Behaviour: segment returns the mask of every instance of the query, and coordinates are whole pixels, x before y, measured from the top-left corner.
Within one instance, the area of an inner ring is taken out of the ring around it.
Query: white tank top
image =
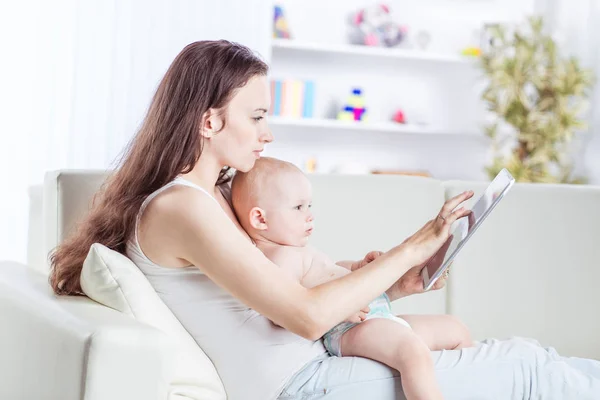
[[[139,267],[162,300],[212,361],[223,382],[229,400],[263,400],[276,399],[289,379],[308,362],[326,351],[321,341],[311,341],[274,325],[265,317],[251,309],[214,283],[195,266],[180,268],[161,267],[147,258],[139,246],[137,231],[139,220],[148,203],[162,192],[175,185],[184,185],[201,191],[216,201],[207,191],[195,184],[181,178],[176,179],[150,195],[143,203],[138,214],[134,237],[127,243],[127,256]]]

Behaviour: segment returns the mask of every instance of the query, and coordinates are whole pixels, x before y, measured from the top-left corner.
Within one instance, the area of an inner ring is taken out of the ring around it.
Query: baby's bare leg
[[[426,343],[430,350],[449,350],[474,346],[469,330],[460,320],[453,316],[449,315],[403,315],[398,317],[403,319],[409,323],[417,335]]]
[[[409,400],[432,400],[443,399],[435,377],[434,367],[429,348],[411,329],[394,321],[386,319],[370,319],[352,328],[343,335],[341,341],[342,356],[358,356],[375,360],[383,363],[399,371],[405,396]]]

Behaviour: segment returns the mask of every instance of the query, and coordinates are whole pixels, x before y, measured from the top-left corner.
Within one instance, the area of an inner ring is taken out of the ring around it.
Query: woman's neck
[[[209,154],[203,153],[200,157],[191,171],[180,176],[204,188],[210,192],[214,190],[223,166],[213,157]]]

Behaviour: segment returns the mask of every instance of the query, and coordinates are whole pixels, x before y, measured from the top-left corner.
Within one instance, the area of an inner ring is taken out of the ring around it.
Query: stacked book
[[[304,118],[313,118],[314,98],[315,94],[313,81],[291,80],[271,80],[271,95],[272,103],[270,115],[283,117]]]

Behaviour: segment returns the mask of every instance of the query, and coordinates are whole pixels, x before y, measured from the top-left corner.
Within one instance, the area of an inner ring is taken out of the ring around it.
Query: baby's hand
[[[345,320],[346,322],[357,323],[363,322],[365,319],[370,310],[371,309],[367,306],[363,308],[358,312]]]
[[[354,263],[351,267],[351,271],[354,271],[361,268],[374,260],[378,257],[384,253],[380,251],[370,251],[363,259]]]

